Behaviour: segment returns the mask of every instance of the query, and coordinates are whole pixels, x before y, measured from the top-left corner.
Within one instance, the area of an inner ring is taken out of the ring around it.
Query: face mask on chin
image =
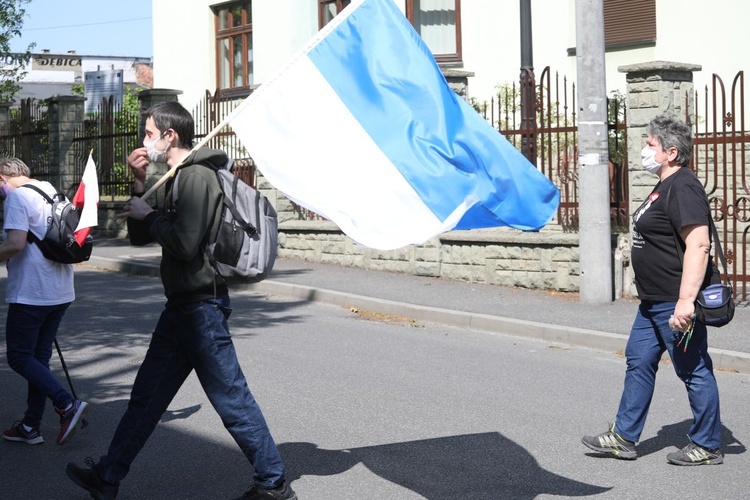
[[[657,162],[655,158],[657,152],[647,147],[644,147],[641,154],[642,156],[642,168],[648,172],[654,174],[656,174],[661,167],[662,163]]]
[[[163,151],[158,151],[156,148],[156,142],[164,137],[164,133],[157,138],[152,141],[144,141],[144,146],[146,147],[149,160],[155,163],[167,163],[167,153],[169,149],[169,143]]]

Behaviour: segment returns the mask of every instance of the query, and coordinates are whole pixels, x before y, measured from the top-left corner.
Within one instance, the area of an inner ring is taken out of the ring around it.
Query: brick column
[[[49,164],[50,174],[49,181],[53,186],[57,186],[68,196],[73,196],[73,187],[77,185],[80,180],[75,173],[76,160],[73,147],[73,142],[77,126],[83,122],[85,98],[80,96],[59,96],[48,99],[49,123]]]
[[[684,63],[656,61],[618,67],[619,72],[626,73],[627,89],[627,126],[630,214],[633,214],[652,190],[658,179],[655,175],[645,172],[641,166],[641,151],[645,145],[648,124],[656,116],[662,114],[674,116],[686,122],[694,115],[694,96],[693,73],[702,69],[699,65]],[[625,283],[630,283],[630,290],[625,290],[626,295],[637,296],[632,279],[632,268],[628,268],[629,275],[624,278]],[[622,242],[618,247],[629,248],[629,242]]]

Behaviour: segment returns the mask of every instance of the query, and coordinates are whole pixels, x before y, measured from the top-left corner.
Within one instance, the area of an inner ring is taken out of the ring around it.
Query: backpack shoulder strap
[[[53,199],[46,193],[41,189],[31,184],[28,183],[21,186],[21,187],[25,187],[33,190],[40,194],[50,205],[53,205],[54,203]],[[39,242],[41,240],[31,231],[27,231],[27,238],[30,242],[35,243]]]
[[[52,198],[46,193],[41,189],[36,186],[35,186],[28,183],[23,185],[20,187],[25,187],[31,189],[35,191],[45,198],[45,199],[50,205],[54,204],[54,202]]]

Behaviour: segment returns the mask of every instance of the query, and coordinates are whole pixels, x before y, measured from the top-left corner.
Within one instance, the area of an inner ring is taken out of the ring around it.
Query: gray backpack
[[[223,205],[221,213],[221,223],[215,238],[211,239],[206,247],[206,254],[213,267],[226,283],[253,283],[265,279],[272,270],[277,253],[278,229],[278,221],[276,212],[265,196],[245,183],[232,173],[233,159],[228,159],[225,165],[220,168],[207,167],[215,171],[223,194]]]

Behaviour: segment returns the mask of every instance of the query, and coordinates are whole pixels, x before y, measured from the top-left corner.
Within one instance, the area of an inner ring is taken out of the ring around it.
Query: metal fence
[[[203,100],[194,108],[193,115],[195,126],[195,140],[200,141],[210,133],[241,103],[243,99],[223,97],[218,89],[212,96],[207,89]],[[257,174],[255,164],[230,127],[226,126],[207,142],[206,147],[225,150],[229,157],[235,160],[233,173],[249,185],[255,187],[257,183]]]
[[[18,107],[9,109],[9,121],[0,128],[0,154],[19,158],[28,165],[34,178],[41,180],[49,180],[49,128],[48,109],[46,103],[29,98],[21,100]]]
[[[519,82],[499,87],[497,94],[488,101],[482,102],[472,101],[475,109],[500,132],[560,189],[561,198],[556,221],[567,231],[577,231],[579,222],[578,203],[578,192],[576,98],[575,84],[556,73],[553,79],[550,67],[545,67],[538,79],[530,69],[523,72]],[[629,204],[627,158],[627,134],[626,111],[623,95],[615,94],[608,102],[610,205],[612,231],[625,232],[629,230]]]
[[[721,238],[721,243],[727,260],[729,276],[733,283],[737,300],[750,301],[748,268],[750,264],[750,253],[748,249],[748,234],[750,230],[750,132],[745,128],[744,71],[736,74],[728,91],[719,75],[713,74],[711,87],[695,90],[695,115],[685,117],[694,127],[694,153],[691,167],[705,187],[713,217]]]
[[[133,180],[132,172],[127,165],[126,158],[132,150],[138,147],[138,111],[119,104],[110,97],[102,100],[94,113],[86,114],[84,121],[77,126],[72,146],[75,161],[74,178],[81,179],[89,154],[92,153],[96,164],[101,199],[122,200],[130,197]]]

